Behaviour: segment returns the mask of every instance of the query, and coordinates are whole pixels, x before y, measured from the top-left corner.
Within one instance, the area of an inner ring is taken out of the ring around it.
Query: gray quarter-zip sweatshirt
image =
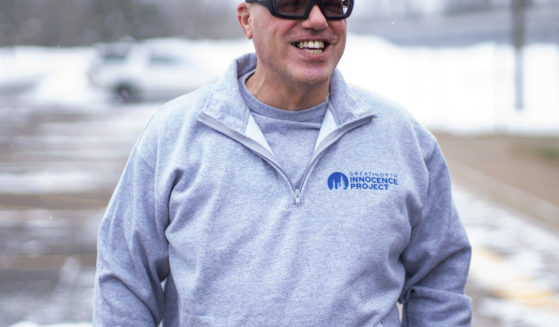
[[[435,138],[397,105],[346,84],[337,70],[332,77],[330,99],[311,160],[305,167],[300,183],[293,183],[278,162],[240,94],[237,78],[255,68],[256,57],[252,54],[237,59],[220,81],[171,102],[159,110],[147,125],[134,148],[102,222],[99,234],[94,316],[95,326],[180,326],[470,326],[471,302],[464,292],[471,251],[468,240],[453,204],[447,167]],[[396,305],[397,300],[403,303],[402,323]]]

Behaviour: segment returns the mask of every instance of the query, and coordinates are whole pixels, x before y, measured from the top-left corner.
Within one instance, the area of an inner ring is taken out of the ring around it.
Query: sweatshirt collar
[[[238,78],[242,75],[254,70],[256,66],[256,55],[253,53],[241,56],[231,64],[222,78],[215,84],[211,93],[206,100],[203,106],[202,112],[220,121],[231,129],[244,134],[248,131],[255,131],[254,126],[250,126],[250,120],[251,114],[241,95],[238,84]],[[325,117],[319,136],[319,141],[336,128],[364,117],[374,115],[373,108],[367,104],[356,99],[345,82],[340,72],[336,69],[333,74],[331,81],[330,104]]]

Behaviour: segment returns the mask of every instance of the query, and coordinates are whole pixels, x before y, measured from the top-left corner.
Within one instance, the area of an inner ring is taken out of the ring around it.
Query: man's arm
[[[428,194],[421,213],[417,213],[417,218],[413,223],[410,243],[402,256],[407,272],[406,282],[400,301],[404,304],[403,317],[403,326],[457,327],[458,326],[471,326],[471,300],[464,293],[469,267],[471,255],[471,248],[463,226],[460,221],[452,200],[448,168],[437,144],[426,158],[426,165],[429,172],[429,183]]]
[[[94,326],[156,326],[160,322],[164,308],[164,297],[161,283],[169,273],[167,243],[164,235],[168,217],[165,212],[159,212],[155,204],[155,184],[154,171],[147,161],[141,159],[136,147],[132,153],[110,203],[100,228],[98,242],[97,273],[95,283]]]

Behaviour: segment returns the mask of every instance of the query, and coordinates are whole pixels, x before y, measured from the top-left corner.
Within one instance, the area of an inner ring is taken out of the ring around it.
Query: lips
[[[306,40],[302,41],[294,42],[292,44],[296,47],[308,53],[315,54],[319,54],[323,53],[324,50],[328,44],[324,41],[320,40],[315,41],[311,40]]]

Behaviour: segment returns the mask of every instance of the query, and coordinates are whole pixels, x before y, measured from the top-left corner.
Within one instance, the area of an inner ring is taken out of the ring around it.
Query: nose
[[[304,28],[305,27],[315,29],[322,29],[327,28],[328,24],[327,20],[320,9],[318,5],[314,5],[311,10],[307,19],[303,21]]]

